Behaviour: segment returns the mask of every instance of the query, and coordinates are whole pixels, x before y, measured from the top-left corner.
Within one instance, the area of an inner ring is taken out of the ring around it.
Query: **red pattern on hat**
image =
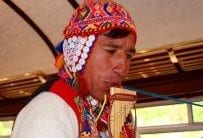
[[[85,2],[79,7],[76,10],[72,16],[69,23],[66,27],[64,31],[64,37],[67,38],[75,35],[78,36],[82,36],[92,34],[100,34],[108,30],[110,30],[114,28],[123,28],[131,31],[135,33],[136,33],[135,25],[134,24],[129,14],[129,13],[124,7],[117,3],[111,0],[85,0]]]

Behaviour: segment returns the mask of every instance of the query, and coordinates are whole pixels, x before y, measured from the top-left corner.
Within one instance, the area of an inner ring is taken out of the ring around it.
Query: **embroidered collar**
[[[108,124],[109,110],[108,106],[105,106],[104,110],[103,110],[101,115],[99,119],[95,122],[96,119],[102,109],[102,104],[98,102],[99,101],[95,99],[91,96],[88,96],[82,99],[81,97],[81,105],[79,105],[80,110],[82,114],[81,118],[82,122],[81,125],[81,130],[80,135],[83,136],[96,137],[101,136],[99,137],[104,136],[108,137],[109,135],[108,128]]]

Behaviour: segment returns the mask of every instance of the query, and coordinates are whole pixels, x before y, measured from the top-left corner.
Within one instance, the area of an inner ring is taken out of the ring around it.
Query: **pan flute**
[[[136,98],[137,100],[136,92],[119,88],[112,87],[110,91],[110,97],[109,95],[110,105],[110,112],[108,125],[110,132],[111,137],[114,138],[135,138],[136,134],[136,126],[135,114],[135,110],[132,109],[135,108]]]

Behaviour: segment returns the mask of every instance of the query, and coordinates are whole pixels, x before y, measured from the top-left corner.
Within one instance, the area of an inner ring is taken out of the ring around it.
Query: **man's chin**
[[[101,92],[99,92],[95,94],[92,93],[92,96],[96,99],[100,101],[104,101],[104,99],[105,95],[109,95],[110,91],[111,90],[105,90]]]

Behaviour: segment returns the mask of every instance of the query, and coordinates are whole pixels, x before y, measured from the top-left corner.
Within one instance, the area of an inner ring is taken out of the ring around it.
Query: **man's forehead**
[[[134,37],[133,36],[135,35],[132,34],[130,34],[126,36],[121,38],[111,38],[107,36],[103,35],[100,35],[99,34],[98,39],[102,39],[101,43],[102,42],[104,44],[113,45],[111,46],[118,45],[122,45],[128,41],[132,41],[129,43],[132,43],[132,45],[135,45],[135,41],[136,41]]]
[[[125,47],[126,50],[132,53],[135,53],[137,51],[135,50],[135,40],[132,37],[117,38],[116,40],[115,38],[110,38],[106,36],[100,36],[100,37],[98,37],[98,39],[99,41],[97,43],[97,45],[102,47],[122,48],[122,47]],[[126,40],[126,39],[130,39],[130,40]],[[130,38],[132,38],[131,40]],[[128,42],[127,42],[128,41]],[[131,42],[130,42],[131,41]]]

